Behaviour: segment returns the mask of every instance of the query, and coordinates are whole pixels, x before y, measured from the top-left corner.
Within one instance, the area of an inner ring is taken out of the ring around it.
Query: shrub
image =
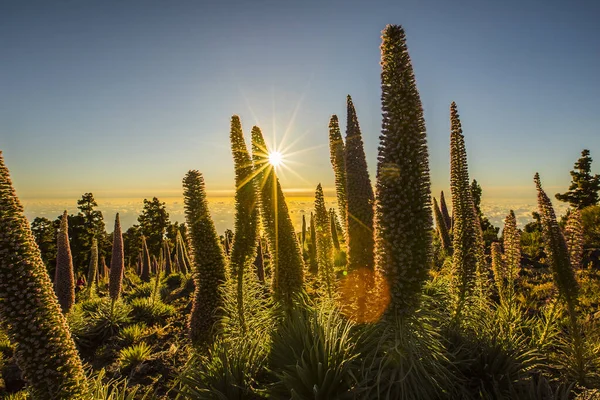
[[[137,298],[132,300],[130,304],[132,309],[131,314],[135,320],[145,322],[151,325],[159,323],[164,323],[167,318],[174,314],[175,310],[173,306],[164,303],[158,299],[144,298]]]
[[[127,347],[120,350],[119,355],[119,361],[123,369],[124,368],[130,368],[134,367],[150,358],[152,354],[151,347],[146,344],[145,342],[141,342]]]
[[[142,322],[140,322],[123,328],[119,335],[124,342],[128,344],[134,344],[138,342],[142,339],[147,335],[147,326]]]

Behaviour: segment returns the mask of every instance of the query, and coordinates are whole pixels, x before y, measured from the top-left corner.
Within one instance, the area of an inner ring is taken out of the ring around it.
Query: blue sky
[[[259,124],[267,138],[283,138],[299,153],[289,156],[291,166],[303,179],[287,172],[281,181],[285,188],[312,190],[319,182],[334,187],[327,143],[328,116],[338,114],[345,127],[345,96],[352,94],[362,129],[371,175],[375,175],[377,146],[381,123],[380,96],[380,33],[387,23],[401,24],[407,32],[408,44],[425,112],[434,194],[449,186],[449,104],[454,100],[458,105],[466,138],[471,176],[479,180],[488,198],[534,198],[533,175],[537,170],[550,193],[565,190],[570,180],[568,172],[584,147],[592,150],[594,173],[600,170],[600,3],[592,1],[361,1],[251,1],[0,1],[0,145],[19,195],[25,198],[57,197],[75,199],[88,190],[100,197],[136,197],[181,195],[181,180],[188,169],[199,169],[205,176],[209,191],[233,190],[233,168],[228,141],[230,115],[239,114],[247,137],[253,124]]]

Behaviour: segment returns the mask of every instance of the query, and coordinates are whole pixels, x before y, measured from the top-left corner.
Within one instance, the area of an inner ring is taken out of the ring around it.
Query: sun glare
[[[269,161],[269,162],[273,167],[277,167],[281,165],[283,160],[283,157],[281,153],[277,151],[272,151],[274,152],[270,152],[268,157]]]

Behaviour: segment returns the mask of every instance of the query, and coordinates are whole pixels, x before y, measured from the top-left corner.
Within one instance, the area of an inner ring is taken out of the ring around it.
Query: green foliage
[[[63,314],[42,260],[20,202],[14,190],[8,169],[0,151],[0,319],[2,327],[6,329],[11,341],[15,346],[15,359],[34,396],[40,398],[83,399],[87,389],[82,366],[65,318]]]
[[[581,218],[583,227],[584,237],[584,246],[589,247],[600,248],[600,205],[595,205],[581,210]]]
[[[272,283],[274,294],[278,300],[290,305],[295,294],[302,290],[304,278],[304,265],[301,251],[290,216],[285,198],[274,169],[268,162],[269,151],[264,140],[261,130],[257,127],[252,128],[252,159],[258,193],[263,229],[267,238],[271,264]]]
[[[105,381],[106,372],[103,368],[91,378],[91,400],[144,400],[149,398],[149,391],[142,394],[138,392],[138,388],[128,388],[126,379],[112,379]]]
[[[150,298],[136,298],[131,301],[130,305],[132,309],[131,314],[136,321],[141,321],[150,324],[164,323],[168,317],[172,316],[175,311],[174,307],[159,300]]]
[[[455,318],[460,320],[463,307],[473,293],[475,287],[478,264],[478,245],[480,241],[480,229],[469,181],[467,158],[464,138],[456,105],[453,101],[450,108],[451,132],[450,146],[451,160],[451,170],[450,175],[454,222],[453,227],[453,285],[456,297]]]
[[[332,115],[329,124],[329,138],[330,158],[334,173],[335,178],[336,192],[338,207],[342,221],[346,224],[347,220],[346,213],[347,209],[346,172],[345,147],[339,126],[338,118],[336,115]]]
[[[254,341],[243,341],[234,346],[226,342],[215,342],[206,355],[197,354],[190,361],[179,378],[181,385],[179,396],[184,399],[242,400],[259,398],[255,380],[263,365],[262,356],[260,350],[260,344]]]
[[[190,170],[183,179],[184,195],[184,202],[186,221],[189,228],[194,251],[194,264],[193,275],[196,288],[194,294],[192,309],[189,321],[189,334],[193,343],[198,344],[212,341],[211,329],[217,320],[216,312],[223,305],[220,287],[226,280],[225,267],[225,257],[209,212],[203,176],[196,170]]]
[[[447,357],[439,330],[435,325],[436,314],[424,309],[418,309],[414,314],[407,316],[391,316],[388,320],[365,327],[366,331],[360,347],[363,351],[362,363],[359,373],[359,384],[356,390],[360,394],[360,398],[395,399],[438,399],[451,388],[454,377],[450,370],[450,363]]]
[[[275,382],[270,391],[272,396],[276,398],[307,399],[353,399],[354,395],[357,350],[355,338],[352,333],[353,324],[342,317],[340,313],[330,305],[315,306],[305,305],[297,305],[285,318],[273,333],[272,349],[269,358],[269,367],[275,377]]]
[[[150,346],[144,342],[140,342],[140,343],[129,346],[120,350],[119,355],[119,360],[121,364],[122,368],[131,368],[136,366],[143,362],[148,360],[152,355],[152,351]]]
[[[147,326],[142,321],[138,323],[134,324],[124,327],[119,334],[120,338],[127,344],[134,344],[138,342],[146,336],[148,331]]]
[[[376,219],[377,223],[376,260],[377,266],[386,278],[390,288],[391,303],[387,311],[391,314],[411,314],[418,305],[422,288],[427,277],[432,258],[432,219],[428,154],[422,105],[417,89],[413,70],[408,52],[404,30],[398,25],[388,25],[382,33],[381,56],[381,77],[383,122],[378,153]]]
[[[41,257],[48,270],[50,276],[54,276],[55,264],[56,266],[57,244],[56,236],[57,234],[57,229],[52,221],[44,217],[36,217],[31,224],[31,230],[36,243],[40,249]]]
[[[115,219],[115,224],[113,234],[113,248],[111,254],[111,262],[109,282],[109,293],[112,300],[115,301],[119,298],[122,290],[122,283],[124,271],[124,254],[123,241],[119,216],[117,212]]]
[[[127,325],[131,322],[130,312],[132,308],[121,300],[114,301],[109,298],[104,298],[96,303],[90,303],[76,304],[68,318],[72,333],[76,341],[79,346],[88,349],[93,348],[110,338],[116,335]]]
[[[346,228],[348,263],[348,269],[352,271],[361,268],[373,269],[374,265],[374,251],[375,243],[373,226],[374,212],[374,195],[367,167],[361,132],[356,113],[351,97],[347,95],[347,118],[345,154],[347,203],[346,220],[342,222]]]
[[[581,156],[574,165],[574,170],[570,172],[572,179],[571,183],[567,192],[562,194],[558,193],[555,195],[558,200],[569,203],[573,207],[580,210],[590,206],[597,205],[600,200],[598,192],[600,191],[600,174],[591,175],[591,164],[593,160],[590,156],[590,150],[584,149],[581,154]]]
[[[169,216],[164,202],[160,202],[158,198],[154,197],[152,200],[144,199],[144,206],[142,212],[138,218],[141,231],[145,238],[149,254],[157,256],[159,253],[162,245],[163,237],[169,225]]]

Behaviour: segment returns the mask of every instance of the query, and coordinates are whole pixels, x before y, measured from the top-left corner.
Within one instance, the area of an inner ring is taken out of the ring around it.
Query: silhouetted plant
[[[325,205],[324,195],[321,184],[318,184],[315,195],[315,221],[317,244],[317,257],[319,265],[318,269],[321,282],[325,285],[329,297],[331,298],[333,294],[334,279],[333,262],[333,253],[331,233],[331,221]]]
[[[57,234],[57,259],[54,282],[55,291],[64,314],[68,313],[75,301],[75,285],[72,256],[69,243],[68,228],[68,217],[66,209],[62,216],[59,230]]]
[[[579,288],[571,263],[569,251],[564,237],[561,231],[550,199],[542,188],[539,174],[537,172],[534,178],[538,194],[538,206],[541,217],[543,229],[542,233],[544,240],[548,263],[550,264],[554,281],[558,289],[560,296],[566,304],[569,318],[570,332],[573,348],[573,359],[575,363],[573,367],[579,381],[585,384],[586,374],[586,351],[581,328],[577,320],[577,311]]]
[[[87,278],[87,287],[90,292],[90,294],[94,287],[98,282],[97,275],[98,277],[98,243],[95,237],[92,241],[90,260]]]
[[[309,272],[316,275],[318,272],[318,263],[317,244],[317,240],[316,227],[315,222],[314,215],[311,211],[310,224],[310,232],[311,236],[310,237],[311,240],[309,246]]]
[[[143,282],[150,282],[150,273],[151,263],[150,256],[146,242],[145,236],[142,235],[141,239],[142,247],[142,257],[141,272],[140,277]]]
[[[388,314],[410,315],[419,304],[422,286],[427,278],[432,258],[432,219],[428,154],[422,107],[406,43],[404,30],[399,25],[388,25],[382,33],[381,56],[382,107],[383,119],[378,156],[376,218],[377,223],[376,260],[377,266],[386,278],[390,288],[391,299]]]
[[[329,136],[330,158],[334,172],[338,207],[342,219],[345,223],[347,219],[346,214],[347,201],[346,184],[345,147],[339,125],[338,118],[336,115],[332,115],[329,124]]]
[[[516,217],[513,210],[511,210],[506,218],[503,233],[504,257],[504,263],[506,270],[507,287],[509,292],[508,295],[511,300],[513,296],[515,288],[515,282],[519,273],[521,265],[521,257],[520,234],[516,224],[517,224]]]
[[[2,327],[7,331],[11,342],[14,346],[14,356],[32,395],[37,399],[87,399],[87,387],[82,365],[72,338],[69,329],[36,244],[22,207],[13,187],[8,170],[0,151],[0,318]]]
[[[163,253],[165,262],[164,266],[165,270],[165,276],[166,276],[170,275],[173,271],[172,261],[169,248],[167,241],[166,240],[163,244]]]
[[[598,193],[600,190],[600,175],[596,174],[591,176],[591,167],[592,159],[588,149],[584,149],[580,157],[573,167],[576,169],[571,171],[572,181],[567,192],[563,194],[558,193],[555,195],[558,200],[569,203],[573,207],[580,210],[586,207],[598,204],[600,198]]]
[[[260,207],[263,226],[268,242],[271,265],[273,290],[276,298],[291,306],[294,295],[302,290],[304,265],[297,237],[295,233],[286,202],[274,169],[268,162],[269,152],[259,127],[252,127],[252,157],[258,190]]]
[[[441,212],[446,225],[447,230],[450,232],[452,231],[452,219],[449,213],[447,205],[445,199],[444,193],[445,192],[441,191],[440,198],[440,210]]]
[[[304,247],[306,239],[306,227],[307,229],[305,216],[303,213],[302,218],[301,239],[301,248],[304,249]]]
[[[330,227],[333,245],[336,250],[340,250],[340,246],[336,222],[336,215],[334,210],[330,209],[329,213],[330,221]]]
[[[584,231],[581,216],[581,212],[578,210],[572,210],[569,215],[564,234],[569,252],[571,265],[575,269],[583,267],[584,239]]]
[[[464,138],[458,113],[456,103],[452,102],[450,109],[451,132],[450,143],[451,167],[450,173],[453,215],[453,285],[457,298],[454,313],[454,319],[459,320],[464,306],[472,294],[475,287],[480,243],[478,237],[480,228],[475,209],[469,179],[467,157]]]
[[[244,140],[241,124],[238,116],[233,116],[231,120],[231,128],[230,139],[235,168],[235,182],[236,186],[235,201],[236,212],[235,217],[235,234],[231,251],[230,263],[232,278],[237,281],[238,312],[243,324],[244,309],[243,292],[244,275],[251,273],[251,267],[256,256],[256,246],[258,230],[258,214],[252,161]]]
[[[195,289],[189,323],[189,333],[193,344],[201,344],[212,341],[211,329],[218,318],[217,312],[223,304],[220,286],[226,281],[225,260],[223,250],[219,243],[219,239],[209,212],[203,176],[196,170],[190,170],[183,179],[185,216],[195,254],[192,272],[195,284]]]
[[[260,237],[258,237],[256,247],[256,256],[254,262],[254,266],[256,270],[256,274],[260,282],[263,283],[265,282],[265,278],[264,259],[263,254],[262,241]]]
[[[113,245],[112,249],[110,273],[109,286],[109,294],[114,303],[119,297],[122,290],[122,283],[124,271],[124,253],[123,240],[119,216],[118,212],[115,218],[115,222],[113,234]]]
[[[345,156],[346,170],[347,212],[345,221],[348,252],[348,269],[352,271],[361,268],[373,269],[374,264],[374,240],[373,225],[374,211],[373,207],[374,199],[373,190],[368,172],[361,133],[356,113],[351,97],[347,95],[347,119]]]
[[[440,209],[438,205],[437,201],[434,196],[433,201],[433,205],[438,235],[443,248],[446,254],[451,254],[451,240],[443,214]]]

